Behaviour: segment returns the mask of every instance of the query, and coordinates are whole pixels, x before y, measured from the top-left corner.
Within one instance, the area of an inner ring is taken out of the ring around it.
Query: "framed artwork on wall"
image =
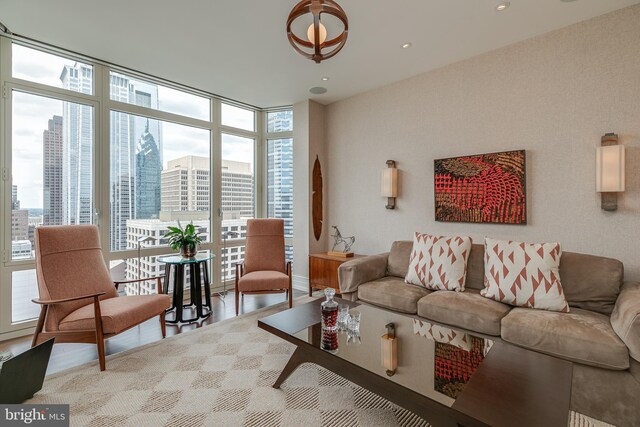
[[[435,220],[445,222],[495,223],[500,224],[527,224],[526,185],[526,150],[511,151],[434,160]]]

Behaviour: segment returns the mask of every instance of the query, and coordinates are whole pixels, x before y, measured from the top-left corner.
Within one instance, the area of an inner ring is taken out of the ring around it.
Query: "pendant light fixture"
[[[323,60],[328,59],[336,55],[344,46],[346,42],[348,33],[348,21],[345,11],[333,0],[302,0],[292,10],[287,20],[287,36],[289,41],[295,50],[305,57],[319,63]],[[327,29],[321,20],[324,14],[333,16],[341,22],[343,27],[341,33],[334,37],[330,38]],[[292,31],[292,25],[297,19],[307,16],[313,20],[307,29],[306,40],[298,36]]]

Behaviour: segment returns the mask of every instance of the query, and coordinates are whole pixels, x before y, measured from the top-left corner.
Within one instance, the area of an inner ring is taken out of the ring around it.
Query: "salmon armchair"
[[[289,307],[292,308],[292,279],[291,262],[285,262],[284,219],[249,219],[247,223],[244,263],[236,264],[235,289],[235,308],[237,317],[239,310],[239,295],[248,294],[285,293],[288,298]]]
[[[35,231],[36,269],[39,294],[39,298],[31,301],[42,306],[32,344],[34,346],[50,338],[55,338],[55,343],[96,343],[98,351],[100,370],[105,371],[105,340],[156,316],[159,316],[163,339],[166,335],[164,316],[170,302],[169,296],[162,294],[161,277],[147,278],[138,281],[156,280],[158,295],[118,296],[117,285],[124,282],[113,283],[103,257],[100,243],[98,227],[94,225],[38,226]]]

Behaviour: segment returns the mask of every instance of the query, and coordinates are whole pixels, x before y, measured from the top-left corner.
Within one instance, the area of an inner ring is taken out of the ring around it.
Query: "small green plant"
[[[178,220],[178,227],[168,227],[169,231],[165,235],[171,248],[175,250],[179,250],[183,256],[191,257],[195,255],[197,251],[197,247],[202,241],[200,236],[195,226],[191,223],[183,228]]]

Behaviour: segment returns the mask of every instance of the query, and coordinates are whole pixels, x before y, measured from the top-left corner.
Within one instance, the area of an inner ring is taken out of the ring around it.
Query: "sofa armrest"
[[[622,287],[611,316],[611,324],[614,330],[617,334],[628,347],[631,357],[640,362],[640,282],[625,282]]]
[[[355,292],[360,284],[381,278],[386,275],[387,265],[389,253],[378,254],[355,259],[344,263],[338,268],[338,276],[340,289],[341,293],[348,293]]]

